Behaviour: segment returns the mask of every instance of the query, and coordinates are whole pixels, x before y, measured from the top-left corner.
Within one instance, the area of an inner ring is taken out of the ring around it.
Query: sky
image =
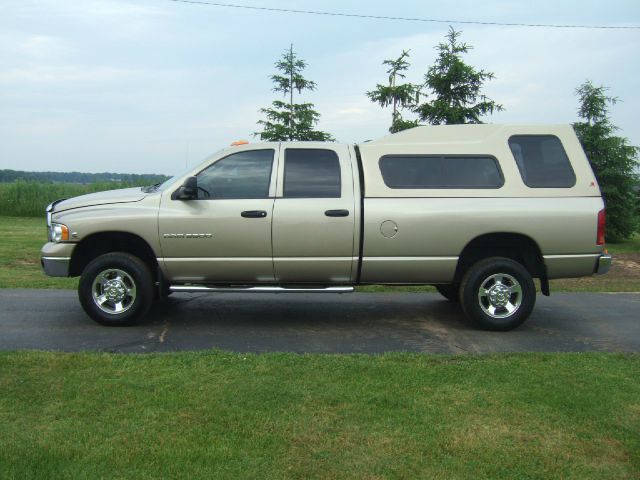
[[[318,128],[333,134],[340,142],[353,143],[386,135],[392,113],[370,102],[364,93],[387,79],[382,60],[397,57],[403,49],[410,49],[411,66],[406,80],[419,83],[436,56],[434,46],[444,38],[449,24],[348,18],[255,11],[158,0],[0,0],[0,169],[175,174],[236,140],[260,141],[251,134],[258,130],[259,110],[279,97],[271,91],[275,63],[290,43],[308,65],[304,75],[317,83],[318,89],[298,99],[314,103],[322,116]],[[474,48],[465,58],[466,63],[495,73],[496,78],[485,85],[485,94],[505,106],[505,111],[484,119],[493,123],[570,123],[577,120],[577,101],[574,91],[586,79],[610,88],[609,94],[621,99],[611,110],[611,118],[633,145],[640,145],[640,125],[637,112],[640,107],[640,30],[558,29],[452,24]],[[235,4],[391,16],[502,22],[604,25],[640,25],[639,0],[521,1],[494,0],[338,1],[232,0]]]

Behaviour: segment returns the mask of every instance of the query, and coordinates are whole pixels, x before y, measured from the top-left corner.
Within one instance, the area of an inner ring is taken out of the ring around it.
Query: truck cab
[[[359,187],[353,147],[339,144],[306,142],[245,145],[225,150],[182,181],[196,177],[196,191],[184,193],[184,187],[170,188],[161,195],[158,218],[159,243],[163,255],[159,259],[168,281],[178,283],[229,283],[262,284],[277,283],[350,284],[355,282],[358,257],[358,226],[360,216]]]

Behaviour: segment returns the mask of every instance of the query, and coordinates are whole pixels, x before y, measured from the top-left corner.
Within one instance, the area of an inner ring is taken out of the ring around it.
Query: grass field
[[[47,277],[42,273],[39,262],[39,250],[46,241],[46,228],[44,218],[0,217],[0,231],[5,233],[0,241],[0,288],[77,288],[77,279]],[[588,291],[629,292],[640,291],[640,237],[636,237],[632,240],[618,245],[609,245],[609,251],[614,254],[614,268],[606,275],[575,279],[555,280],[551,282],[552,291]],[[369,292],[391,292],[398,291],[411,292],[434,291],[433,287],[426,286],[404,287],[372,286],[358,287],[358,291]]]
[[[62,198],[68,198],[89,193],[120,188],[148,185],[154,181],[141,179],[136,182],[95,182],[86,184],[66,183],[27,182],[22,180],[9,183],[0,183],[0,216],[37,217],[42,218],[45,207],[53,201]]]
[[[637,479],[640,475],[640,356],[616,354],[531,354],[452,357],[399,354],[376,356],[342,356],[281,354],[245,355],[214,352],[136,355],[0,352],[0,479],[52,478],[337,478],[513,478]]]

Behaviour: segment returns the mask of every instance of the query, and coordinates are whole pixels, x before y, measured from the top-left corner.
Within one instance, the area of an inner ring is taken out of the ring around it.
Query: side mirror
[[[188,200],[197,199],[198,197],[197,177],[192,176],[187,178],[186,178],[182,186],[175,192],[174,191],[173,199],[184,200]]]

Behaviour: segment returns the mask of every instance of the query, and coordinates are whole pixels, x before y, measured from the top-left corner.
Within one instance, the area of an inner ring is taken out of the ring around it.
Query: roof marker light
[[[249,141],[245,140],[238,140],[231,143],[231,146],[239,146],[249,144]]]

